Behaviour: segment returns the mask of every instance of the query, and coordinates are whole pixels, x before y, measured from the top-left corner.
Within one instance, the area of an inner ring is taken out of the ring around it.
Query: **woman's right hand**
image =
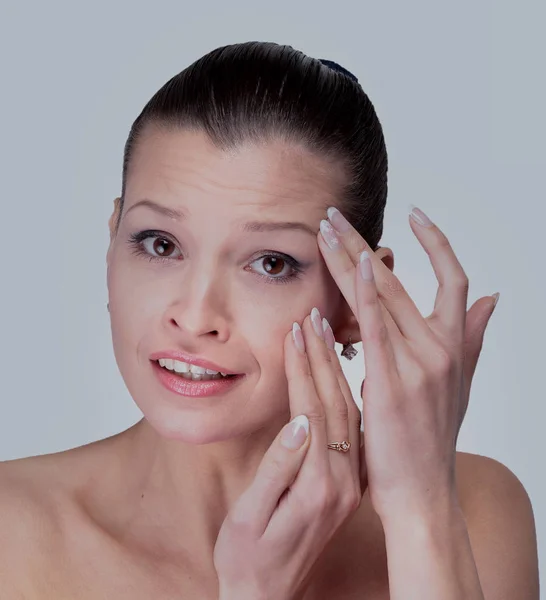
[[[334,347],[333,333],[326,320],[321,321],[317,311],[312,311],[313,319],[306,317],[301,330],[296,322],[284,341],[285,368],[288,384],[291,416],[296,418],[296,440],[289,437],[292,422],[283,428],[263,457],[252,483],[238,499],[224,520],[217,539],[213,556],[220,586],[220,600],[256,600],[260,599],[295,600],[302,597],[308,587],[312,569],[328,542],[339,528],[358,508],[367,485],[366,469],[360,435],[361,413],[353,398]],[[327,449],[327,443],[349,440],[351,445],[348,453]],[[308,420],[310,435],[301,427]]]

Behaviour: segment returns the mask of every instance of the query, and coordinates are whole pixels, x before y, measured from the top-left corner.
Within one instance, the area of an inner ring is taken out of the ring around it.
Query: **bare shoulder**
[[[464,514],[474,555],[485,597],[500,600],[515,598],[523,600],[539,600],[539,576],[537,542],[534,514],[530,497],[520,479],[505,465],[496,459],[471,453],[457,452],[456,472],[460,503]]]
[[[58,505],[54,494],[50,493],[53,487],[46,484],[47,479],[42,467],[51,461],[45,461],[40,457],[30,457],[0,463],[0,540],[0,571],[2,575],[0,583],[0,597],[34,597],[32,582],[42,570],[43,559],[51,553],[51,548],[55,546],[60,535]]]
[[[0,569],[1,577],[0,598],[10,592],[15,593],[8,585],[16,586],[17,594],[26,593],[25,597],[32,597],[29,580],[44,572],[44,566],[62,549],[66,529],[74,524],[73,515],[77,513],[78,492],[83,489],[82,483],[90,479],[103,452],[103,446],[109,444],[104,439],[81,447],[60,452],[0,462]]]

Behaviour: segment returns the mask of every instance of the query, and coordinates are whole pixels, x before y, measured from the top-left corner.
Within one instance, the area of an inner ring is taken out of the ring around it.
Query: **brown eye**
[[[264,270],[268,273],[272,275],[278,275],[282,272],[284,265],[285,267],[285,262],[282,258],[274,256],[270,256],[262,258],[262,263]]]
[[[149,236],[141,242],[148,254],[157,257],[171,258],[177,250],[176,245],[168,239],[160,236]]]

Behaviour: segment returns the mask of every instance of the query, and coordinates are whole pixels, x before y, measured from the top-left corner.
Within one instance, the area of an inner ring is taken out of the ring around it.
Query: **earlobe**
[[[392,250],[388,247],[384,247],[378,246],[375,252],[376,256],[378,256],[387,267],[392,273],[394,270],[394,254]]]
[[[358,322],[347,303],[343,298],[343,306],[336,321],[335,327],[332,327],[333,334],[336,342],[345,345],[349,343],[355,344],[361,341],[360,330]]]

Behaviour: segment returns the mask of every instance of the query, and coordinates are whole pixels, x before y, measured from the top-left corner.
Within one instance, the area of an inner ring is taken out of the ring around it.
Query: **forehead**
[[[206,200],[229,206],[252,206],[262,208],[279,209],[289,206],[306,210],[315,209],[322,212],[327,206],[338,204],[343,175],[341,166],[316,155],[304,148],[278,140],[259,143],[245,143],[234,150],[224,151],[215,147],[205,133],[200,131],[160,131],[155,129],[145,133],[137,142],[128,173],[126,193],[127,207],[144,196],[159,200],[167,198],[172,204],[178,201]]]

